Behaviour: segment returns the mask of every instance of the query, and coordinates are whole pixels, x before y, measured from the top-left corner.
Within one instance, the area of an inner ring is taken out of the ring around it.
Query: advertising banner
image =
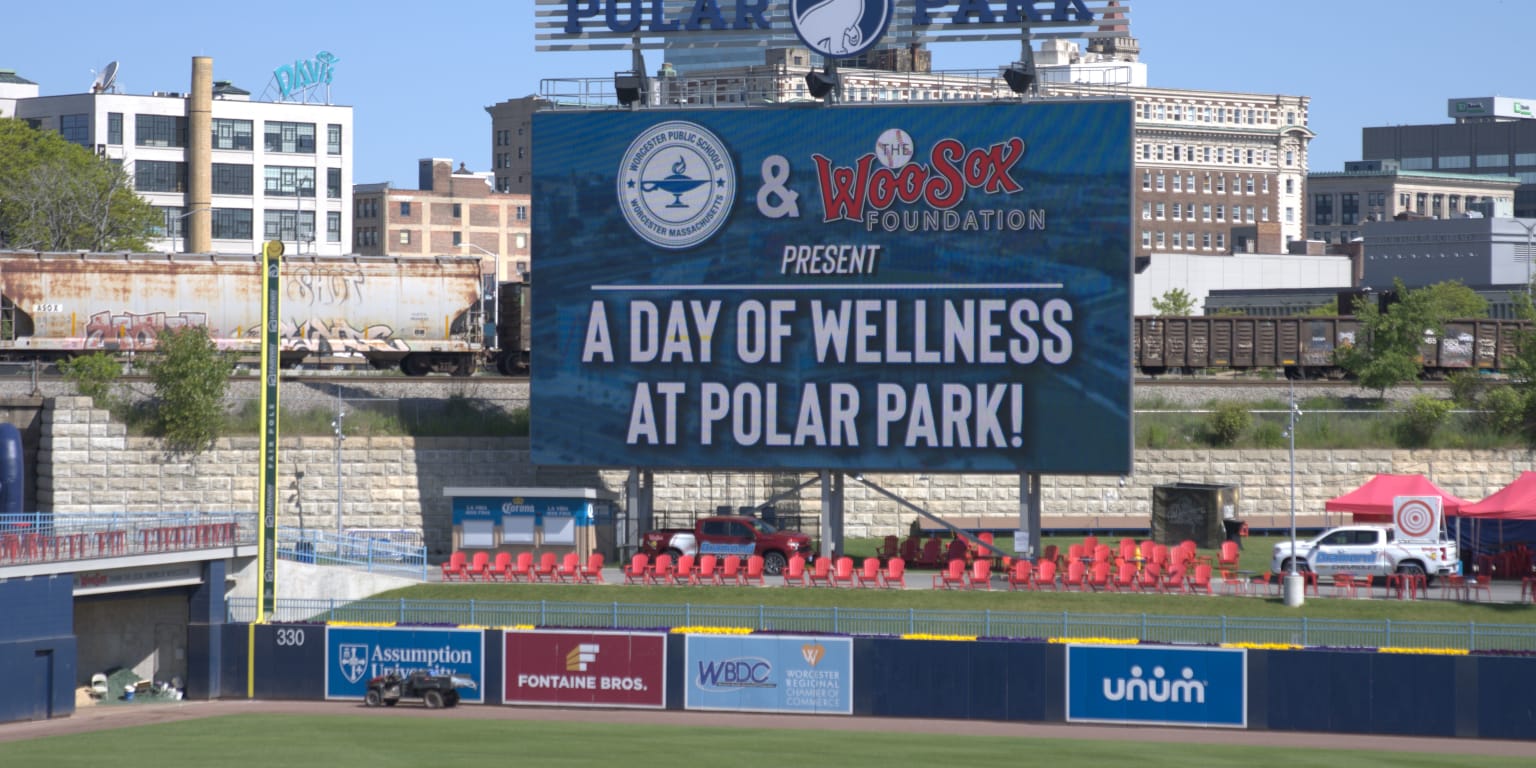
[[[1399,542],[1419,542],[1436,543],[1440,541],[1442,534],[1442,512],[1443,498],[1439,496],[1395,496],[1393,500],[1393,524]]]
[[[503,703],[566,706],[664,708],[666,696],[666,633],[652,633],[531,631],[508,631],[504,634],[503,667],[505,673]]]
[[[685,709],[791,713],[852,714],[852,638],[810,636],[688,635],[686,646],[686,676]]]
[[[531,458],[542,465],[959,471],[1125,474],[1131,469],[1131,216],[1132,114],[1129,100],[1070,102],[632,111],[542,111],[534,114],[534,257],[541,267],[533,308]]]
[[[1093,722],[1247,728],[1246,651],[1242,649],[1070,645],[1066,655],[1066,719],[1070,722]]]
[[[426,670],[434,674],[453,674],[470,677],[477,684],[474,689],[460,688],[461,702],[477,703],[483,702],[484,676],[484,636],[482,631],[436,628],[326,627],[326,674],[325,699],[361,700],[366,693],[368,679],[391,672],[404,675],[417,670]]]

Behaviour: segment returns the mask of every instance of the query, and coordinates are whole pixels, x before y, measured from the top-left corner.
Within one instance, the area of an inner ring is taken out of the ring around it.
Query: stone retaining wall
[[[152,512],[253,510],[257,500],[258,439],[221,439],[213,449],[194,457],[167,454],[154,439],[127,437],[126,428],[82,397],[56,397],[46,401],[38,463],[38,508],[54,512]],[[435,557],[448,549],[451,510],[442,490],[450,486],[548,486],[597,487],[623,495],[627,471],[536,467],[530,463],[527,438],[450,438],[350,437],[341,448],[342,525],[347,528],[421,529]],[[1262,528],[1286,526],[1290,510],[1291,468],[1286,450],[1138,450],[1133,477],[1046,476],[1043,482],[1044,527],[1146,528],[1151,511],[1153,486],[1176,482],[1234,484],[1241,490],[1239,516]],[[1482,499],[1534,465],[1530,451],[1407,451],[1382,449],[1296,451],[1295,505],[1301,525],[1321,525],[1324,501],[1355,488],[1377,473],[1426,474],[1447,491],[1472,500]],[[870,474],[868,480],[940,516],[981,516],[1009,526],[1019,513],[1019,478],[1014,475]],[[337,518],[336,442],[327,436],[284,439],[280,448],[282,524],[333,529]],[[757,504],[811,476],[793,473],[667,473],[655,475],[654,496],[657,511],[710,514],[718,507]],[[845,482],[845,535],[863,537],[904,533],[916,515],[852,479]],[[779,506],[808,515],[820,514],[820,490],[814,484]]]

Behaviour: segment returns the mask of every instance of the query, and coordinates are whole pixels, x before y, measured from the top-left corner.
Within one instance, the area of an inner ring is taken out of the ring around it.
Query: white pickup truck
[[[1296,542],[1296,567],[1298,571],[1313,571],[1324,577],[1339,573],[1377,577],[1393,573],[1422,573],[1432,580],[1435,576],[1461,573],[1457,541],[1443,537],[1433,542],[1398,542],[1394,528],[1387,526],[1355,525],[1330,529],[1310,540]],[[1290,541],[1274,544],[1270,568],[1277,573],[1289,572],[1292,553]]]

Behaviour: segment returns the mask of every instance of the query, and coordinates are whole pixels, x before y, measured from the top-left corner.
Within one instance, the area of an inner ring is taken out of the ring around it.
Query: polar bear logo
[[[814,51],[828,57],[841,57],[854,56],[867,50],[880,40],[891,14],[891,0],[802,0],[793,5],[793,24],[799,36]]]

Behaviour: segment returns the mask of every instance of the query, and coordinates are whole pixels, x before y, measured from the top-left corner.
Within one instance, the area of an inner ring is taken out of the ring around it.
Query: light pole
[[[493,307],[493,328],[499,328],[499,298],[500,270],[500,259],[499,255],[473,243],[467,242],[460,242],[461,247],[470,247],[488,256],[493,259]],[[493,343],[499,341],[494,333],[485,335],[488,348]],[[484,313],[484,291],[482,286],[481,295],[481,306],[482,324]]]
[[[173,218],[179,223],[176,228],[180,235],[181,243],[185,243],[184,223],[180,223],[187,217],[197,213],[211,211],[211,208],[197,208],[185,212]],[[173,239],[173,248],[176,248],[174,237]],[[176,252],[181,252],[178,248]]]
[[[1536,233],[1536,220],[1528,224],[1518,219],[1512,219],[1516,224],[1524,229],[1526,234],[1526,248],[1524,259],[1527,266],[1526,285],[1528,302],[1532,297],[1532,262],[1536,257],[1536,250],[1533,250],[1533,233]]]
[[[1296,424],[1302,414],[1295,400],[1293,379],[1290,385],[1288,424],[1286,432],[1289,443],[1290,485],[1290,546],[1289,565],[1284,580],[1283,597],[1285,605],[1289,607],[1300,607],[1304,601],[1304,588],[1301,574],[1297,571],[1296,538],[1295,446]]]
[[[343,430],[343,421],[346,414],[338,399],[338,410],[335,418],[331,423],[335,439],[335,459],[337,492],[336,513],[336,529],[337,541],[339,546],[343,528],[342,516],[343,504],[342,455],[342,447],[345,437]]]

